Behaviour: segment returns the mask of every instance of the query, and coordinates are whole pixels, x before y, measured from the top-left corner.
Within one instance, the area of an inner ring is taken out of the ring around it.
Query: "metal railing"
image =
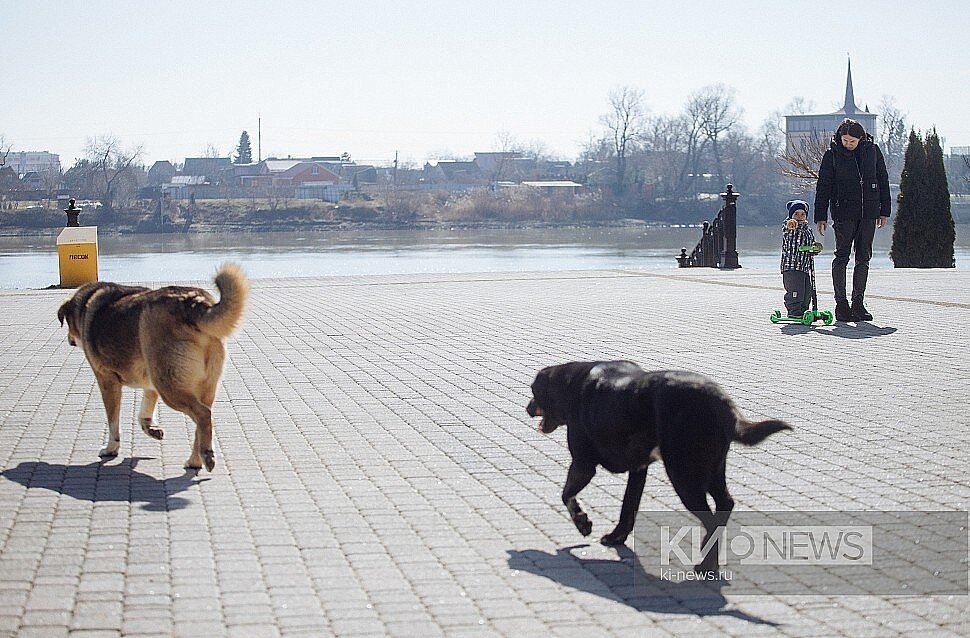
[[[733,184],[727,184],[725,192],[720,194],[724,202],[713,222],[704,221],[703,226],[703,235],[689,256],[685,246],[676,258],[680,267],[708,267],[724,269],[740,268],[736,247],[737,231],[737,213],[736,202],[740,194],[733,191]]]

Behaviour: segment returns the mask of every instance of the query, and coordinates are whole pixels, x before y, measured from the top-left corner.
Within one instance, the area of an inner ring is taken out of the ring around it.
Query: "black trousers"
[[[810,273],[796,270],[782,271],[783,281],[786,292],[784,299],[785,306],[789,315],[801,315],[810,308],[812,293],[812,285]]]
[[[832,263],[832,274],[834,291],[836,302],[847,301],[846,282],[846,269],[854,245],[855,259],[853,271],[853,285],[851,297],[852,301],[862,303],[865,293],[876,225],[876,219],[863,219],[850,221],[833,221],[833,227],[836,241],[835,256]]]

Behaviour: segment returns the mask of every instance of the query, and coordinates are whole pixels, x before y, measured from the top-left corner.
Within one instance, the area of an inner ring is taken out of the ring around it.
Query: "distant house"
[[[799,148],[822,145],[825,149],[843,119],[850,118],[860,122],[867,132],[875,136],[877,115],[869,112],[868,107],[863,110],[856,105],[852,80],[850,60],[848,66],[844,102],[842,108],[832,113],[822,114],[786,115],[786,147],[789,154]]]
[[[447,183],[465,185],[483,185],[487,180],[479,165],[474,161],[441,160],[434,164],[428,162],[424,165],[425,181],[429,183],[438,184]]]
[[[172,163],[166,160],[157,161],[152,165],[147,173],[147,183],[151,186],[158,186],[162,184],[170,183],[172,178],[178,173]]]
[[[56,171],[60,171],[61,167],[59,160],[59,155],[51,153],[47,151],[15,151],[9,153],[6,158],[6,166],[13,168],[17,172],[18,176],[22,177],[30,172],[36,172],[41,173],[52,169]]]
[[[485,175],[492,181],[507,179],[514,174],[513,166],[515,162],[522,159],[522,153],[517,151],[501,151],[497,152],[474,152],[474,161]]]
[[[10,166],[2,166],[0,169],[0,192],[8,192],[18,190],[22,187],[21,181],[17,171]]]
[[[244,178],[248,178],[259,174],[259,171],[262,164],[261,162],[253,162],[255,163],[239,164],[234,163],[231,165],[230,182],[234,185],[246,185]]]
[[[209,185],[206,176],[200,175],[174,175],[170,181],[159,186],[160,191],[175,199],[186,199],[193,195],[200,197],[205,191],[205,187]]]
[[[223,158],[186,158],[180,174],[190,176],[203,176],[207,178],[206,181],[212,184],[219,184],[225,182],[231,174],[232,166],[229,158]]]
[[[335,186],[341,182],[341,177],[327,168],[320,162],[308,161],[302,161],[291,167],[279,175],[278,179],[284,180],[288,180],[289,184],[295,186],[302,186],[310,184],[324,184]]]
[[[371,185],[377,183],[378,170],[375,166],[360,164],[343,162],[338,165],[328,165],[328,167],[338,173],[342,179],[352,184],[356,187],[363,185]]]
[[[29,190],[41,190],[45,189],[45,181],[43,172],[33,171],[29,171],[21,177],[21,181],[24,187]]]
[[[192,186],[199,186],[207,184],[207,178],[203,175],[176,175],[171,178],[170,184],[177,187]]]
[[[531,188],[536,189],[546,194],[564,193],[575,194],[578,190],[582,188],[582,184],[567,180],[548,180],[544,181],[523,181],[521,185]]]
[[[267,159],[259,163],[253,168],[245,170],[244,174],[237,176],[241,185],[253,187],[293,187],[308,184],[323,184],[336,185],[341,182],[341,177],[329,169],[321,162],[311,160],[291,159],[284,160],[274,159]]]

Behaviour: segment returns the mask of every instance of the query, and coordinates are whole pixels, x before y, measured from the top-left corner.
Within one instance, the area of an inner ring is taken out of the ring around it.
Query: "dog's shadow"
[[[41,461],[22,462],[15,467],[3,470],[0,475],[29,489],[45,489],[83,501],[98,502],[120,502],[141,503],[142,509],[149,511],[169,511],[185,508],[191,503],[188,499],[176,495],[207,479],[198,479],[194,470],[187,471],[181,476],[165,479],[160,479],[135,470],[139,460],[149,460],[134,456],[116,464],[107,464],[102,460],[83,465],[52,464]]]
[[[547,578],[567,587],[583,591],[630,606],[638,611],[704,616],[726,616],[761,625],[778,626],[778,624],[735,609],[728,609],[728,602],[721,593],[724,583],[691,581],[678,583],[663,580],[644,571],[633,551],[624,546],[614,548],[620,560],[577,557],[570,551],[590,546],[578,545],[560,549],[553,554],[538,550],[508,550],[508,564],[511,569],[530,573]]]

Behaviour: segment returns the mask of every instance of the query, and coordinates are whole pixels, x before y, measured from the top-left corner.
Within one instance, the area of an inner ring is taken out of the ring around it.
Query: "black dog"
[[[726,524],[734,505],[725,481],[726,457],[732,440],[753,446],[775,432],[792,428],[780,419],[752,422],[742,419],[730,398],[717,384],[702,375],[679,371],[646,371],[630,361],[574,362],[541,369],[532,385],[533,398],[526,409],[530,417],[540,416],[539,431],[548,434],[568,423],[567,440],[572,459],[562,497],[576,527],[585,536],[591,533],[592,525],[575,497],[592,479],[599,464],[612,473],[630,472],[616,529],[601,538],[603,545],[622,545],[634,527],[649,464],[662,458],[672,485],[686,508],[699,517],[707,533],[704,546],[718,527]],[[713,496],[717,513],[711,513],[706,494]],[[706,569],[716,565],[717,551],[712,552],[714,563],[700,566]]]

